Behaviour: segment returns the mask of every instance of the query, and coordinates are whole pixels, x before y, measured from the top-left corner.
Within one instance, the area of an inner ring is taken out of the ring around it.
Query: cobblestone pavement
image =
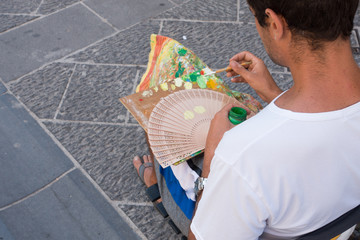
[[[284,90],[291,86],[291,75],[287,69],[276,65],[269,59],[257,34],[253,17],[249,11],[245,0],[136,0],[132,1],[116,0],[62,0],[1,0],[0,8],[0,124],[2,124],[0,140],[0,154],[2,167],[0,171],[0,239],[42,239],[47,238],[60,239],[178,239],[182,236],[176,234],[146,198],[143,185],[137,176],[131,161],[134,155],[148,153],[144,132],[118,99],[133,93],[146,69],[150,47],[150,34],[154,33],[174,38],[192,50],[213,69],[224,68],[235,53],[245,50],[251,51],[264,60],[280,87]],[[359,47],[360,13],[358,9],[352,39],[354,50]],[[224,78],[231,88],[256,95],[246,84],[234,84]],[[354,56],[360,65],[360,55]]]

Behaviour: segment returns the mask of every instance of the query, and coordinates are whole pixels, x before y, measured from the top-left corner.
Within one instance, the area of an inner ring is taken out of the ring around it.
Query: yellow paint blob
[[[184,87],[186,89],[192,89],[192,83],[190,82],[185,82]]]
[[[181,87],[183,83],[183,80],[181,78],[178,78],[174,79],[174,80],[176,88],[177,87]]]
[[[193,115],[195,114],[191,111],[188,110],[184,112],[184,116],[185,120],[189,120],[193,119],[195,115]]]
[[[197,113],[200,114],[204,113],[205,111],[206,113],[206,109],[202,106],[195,106],[193,110]]]
[[[155,92],[158,92],[158,87],[157,86],[153,88]]]
[[[168,85],[165,81],[165,83],[160,84],[160,88],[164,91],[168,91]]]
[[[176,89],[176,86],[173,84],[171,84],[171,89],[174,90]]]

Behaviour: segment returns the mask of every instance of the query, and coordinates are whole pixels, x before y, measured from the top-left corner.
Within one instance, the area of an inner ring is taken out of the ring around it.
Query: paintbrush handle
[[[233,69],[231,67],[228,67],[220,69],[216,71],[214,72],[216,73],[220,73],[226,71],[230,71]]]
[[[214,72],[216,73],[220,73],[226,71],[227,72],[232,70],[232,68],[231,67],[227,67],[225,68],[220,69]],[[248,62],[244,62],[239,65],[246,66],[244,65],[249,65],[253,62],[250,61]]]

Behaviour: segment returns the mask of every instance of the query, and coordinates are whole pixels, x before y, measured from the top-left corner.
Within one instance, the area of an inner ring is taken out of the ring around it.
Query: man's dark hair
[[[275,13],[284,17],[288,25],[290,31],[296,36],[303,37],[309,41],[335,41],[340,35],[343,39],[347,39],[351,34],[353,27],[353,20],[360,0],[246,0],[252,9],[261,27],[267,27],[266,19],[268,16],[264,13],[267,8],[272,9]]]

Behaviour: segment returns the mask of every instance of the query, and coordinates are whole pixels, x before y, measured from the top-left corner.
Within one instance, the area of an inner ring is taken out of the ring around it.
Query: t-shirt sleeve
[[[262,200],[249,184],[229,165],[223,161],[219,156],[215,155],[212,161],[210,174],[201,199],[191,225],[191,229],[197,240],[202,239],[206,240],[213,239],[244,239],[257,239],[263,232],[266,225],[266,221],[269,215],[267,209]]]

